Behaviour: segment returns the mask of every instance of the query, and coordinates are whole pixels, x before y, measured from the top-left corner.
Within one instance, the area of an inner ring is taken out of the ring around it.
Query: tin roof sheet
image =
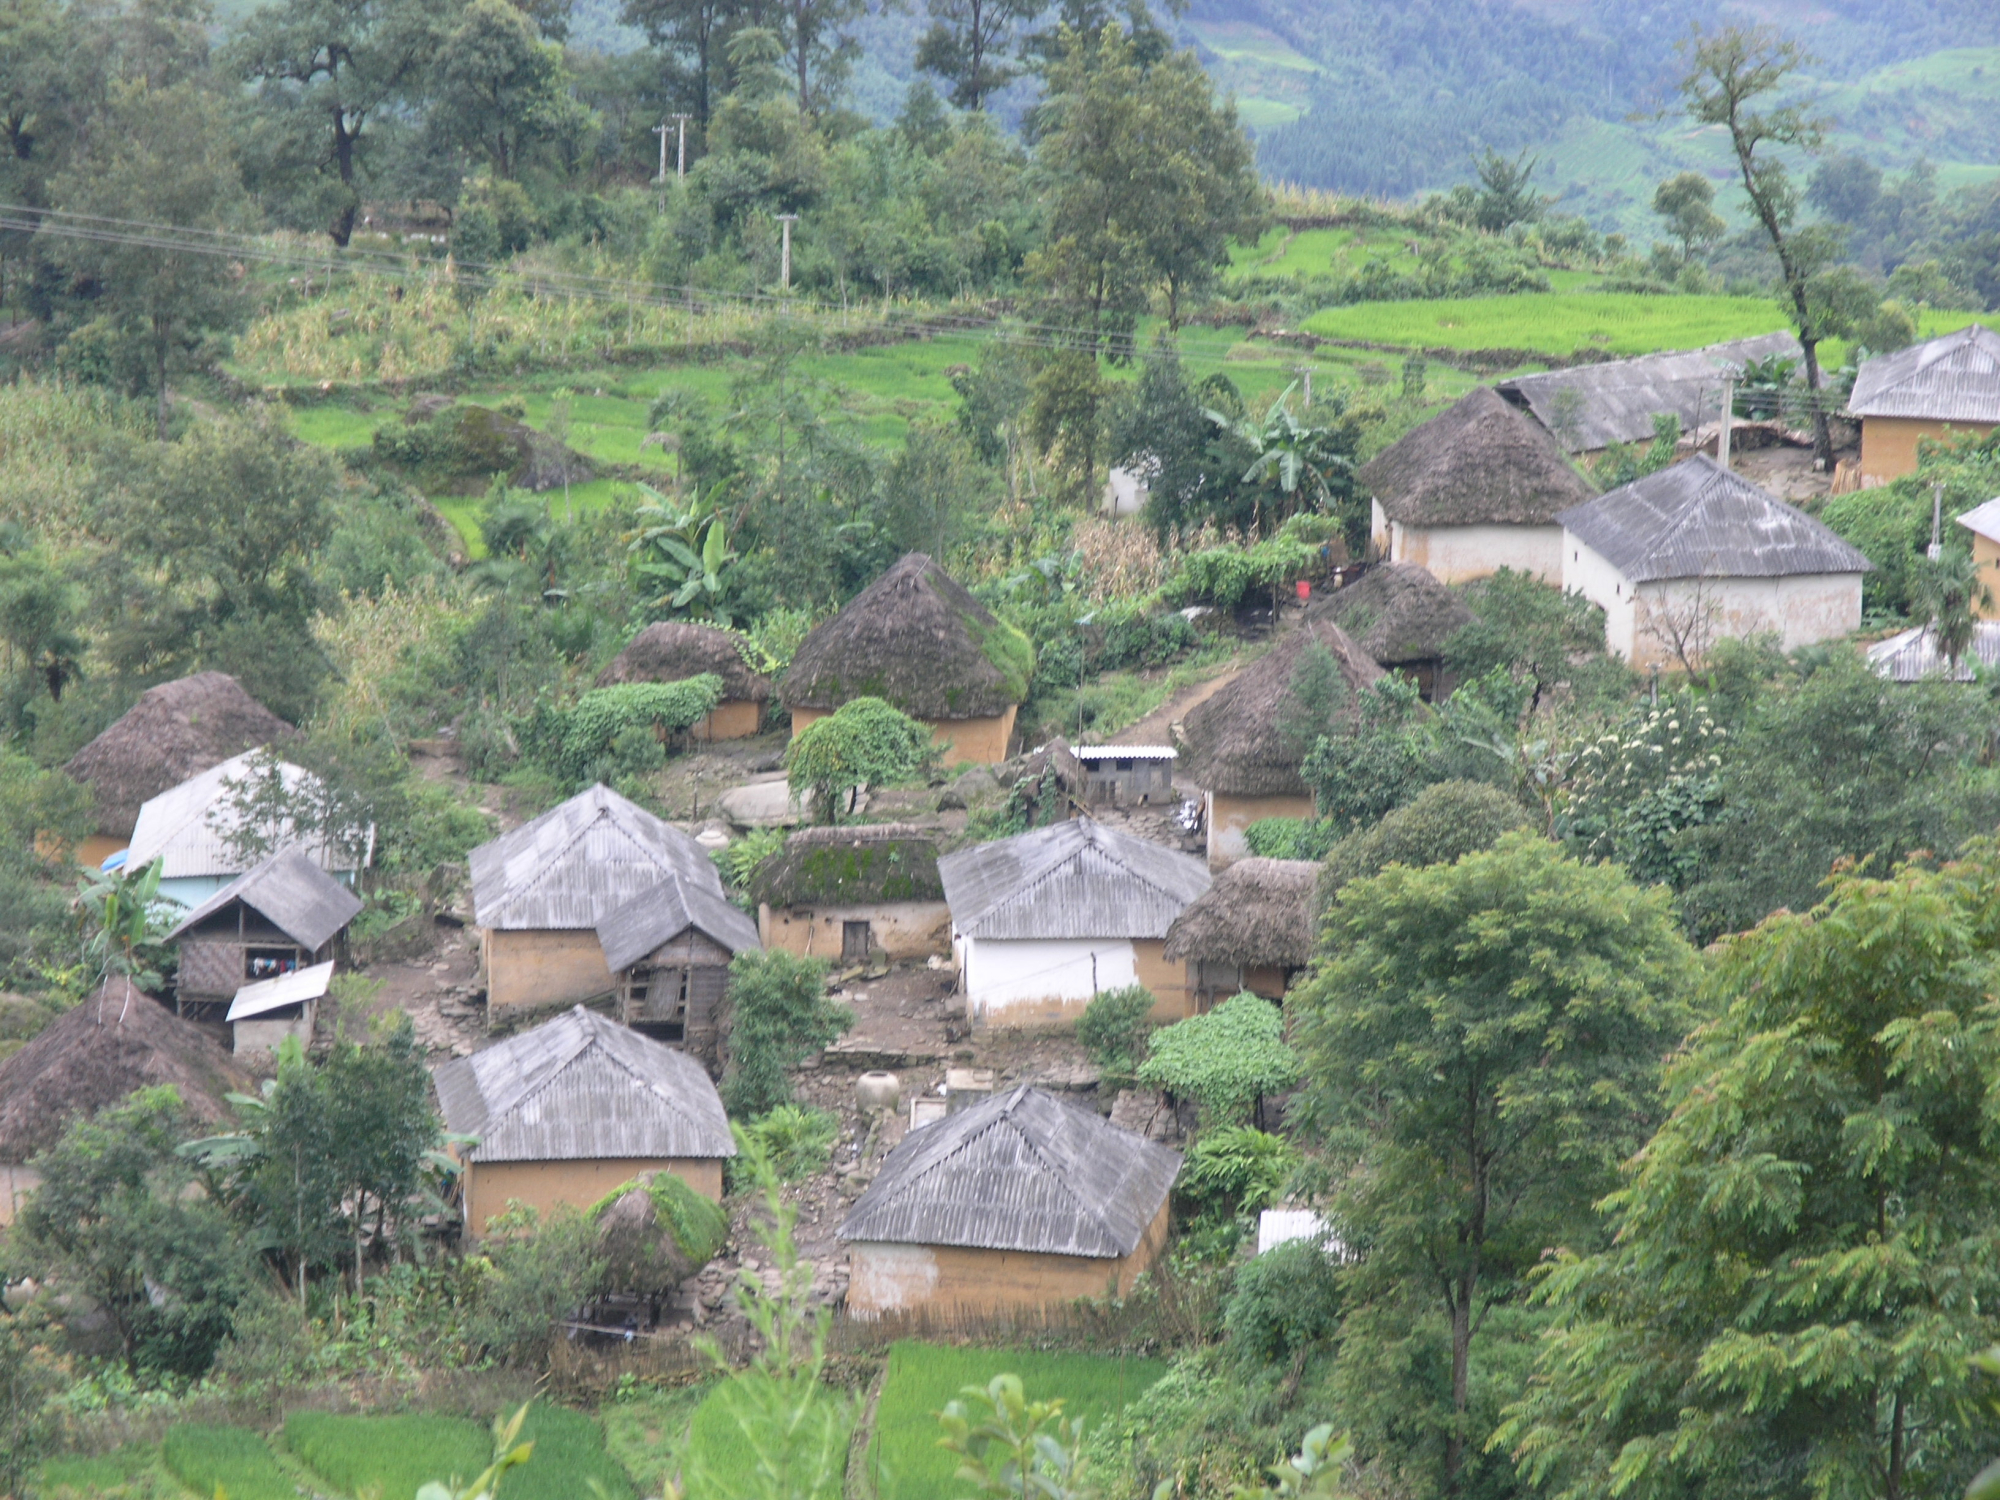
[[[232,1022],[255,1017],[283,1007],[321,998],[326,994],[334,971],[334,964],[331,960],[290,973],[244,985],[233,998],[225,1020]]]
[[[261,747],[222,762],[143,803],[135,825],[125,868],[135,871],[158,859],[164,879],[240,874],[250,862],[234,848],[231,837],[243,824],[238,802],[267,750]],[[292,840],[288,828],[279,830],[280,840],[304,850],[316,865],[329,871],[349,868],[318,836]],[[274,762],[287,793],[295,793],[318,784],[308,771],[287,762]],[[372,847],[373,829],[367,839]]]
[[[1185,907],[1209,888],[1211,878],[1204,861],[1084,818],[1078,818],[941,857],[938,867],[955,929],[966,935],[991,938],[1160,938]]]
[[[2000,424],[2000,334],[1977,323],[1960,330],[1865,362],[1858,370],[1848,404],[1849,412],[1860,417],[1896,417]]]
[[[1911,628],[1867,647],[1868,664],[1881,676],[1895,682],[1912,682],[1935,677],[1970,683],[1976,679],[1975,665],[1989,669],[2000,668],[2000,621],[1978,621],[1966,654],[1953,667],[1937,647],[1929,626]]]
[[[596,925],[608,970],[617,975],[692,927],[734,953],[761,949],[755,921],[718,894],[673,875],[616,908]]]
[[[1782,331],[1693,350],[1661,353],[1516,377],[1496,387],[1510,399],[1522,404],[1572,452],[1591,452],[1615,444],[1652,439],[1654,416],[1671,412],[1678,416],[1685,432],[1719,418],[1722,380],[1741,371],[1745,363],[1774,356],[1797,358],[1803,353],[1794,334]]]

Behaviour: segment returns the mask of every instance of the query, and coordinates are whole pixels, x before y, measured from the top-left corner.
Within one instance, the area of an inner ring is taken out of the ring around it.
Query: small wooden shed
[[[188,913],[166,936],[179,953],[176,1005],[182,1015],[213,1018],[223,1006],[231,1005],[245,985],[277,978],[332,959],[340,936],[363,907],[355,893],[319,868],[304,850],[295,844],[272,855]]]
[[[750,882],[750,895],[757,904],[759,933],[767,946],[847,964],[864,963],[877,951],[892,959],[918,959],[951,953],[950,914],[938,868],[935,830],[908,823],[810,828],[791,835],[782,851],[762,863]]]
[[[1082,771],[1085,799],[1092,808],[1170,804],[1177,802],[1173,780],[1177,751],[1170,745],[1112,745],[1078,746],[1071,752]]]
[[[1165,957],[1186,963],[1197,1005],[1204,1010],[1245,990],[1280,1001],[1296,975],[1310,963],[1317,943],[1317,882],[1321,867],[1317,862],[1253,857],[1239,860],[1217,873],[1208,891],[1191,903],[1167,930]]]
[[[473,1054],[438,1065],[433,1076],[446,1128],[478,1138],[464,1157],[464,1220],[467,1237],[475,1238],[516,1199],[542,1212],[564,1205],[583,1209],[645,1172],[670,1171],[713,1200],[723,1196],[723,1163],[736,1153],[727,1117],[713,1081],[695,1058],[581,1006]]]
[[[719,1043],[731,961],[737,953],[761,948],[757,928],[748,916],[715,892],[672,875],[609,913],[596,928],[606,967],[618,980],[619,1013],[625,1023],[658,1040],[683,1046],[714,1068],[720,1068]]]
[[[1107,1294],[1125,1295],[1163,1247],[1168,1233],[1169,1193],[1181,1164],[1178,1153],[1033,1087],[1020,1087],[914,1131],[896,1147],[836,1233],[849,1249],[848,1313],[861,1320],[913,1309],[975,1317]]]
[[[1386,562],[1369,568],[1346,585],[1316,595],[1308,611],[1311,616],[1330,620],[1344,630],[1385,672],[1398,672],[1414,681],[1427,702],[1449,696],[1454,684],[1447,675],[1443,661],[1445,645],[1456,632],[1475,618],[1461,597],[1417,564]]]
[[[716,707],[688,730],[692,739],[711,741],[752,737],[762,730],[764,707],[772,692],[769,679],[752,669],[743,655],[743,638],[714,627],[681,620],[647,625],[595,679],[598,687],[627,683],[669,683],[709,673],[721,679],[724,691]]]
[[[295,1039],[303,1046],[309,1046],[313,1039],[318,1004],[326,995],[335,969],[331,960],[243,986],[232,1000],[225,1018],[232,1028],[233,1051],[238,1055],[261,1051],[274,1053],[287,1038]]]

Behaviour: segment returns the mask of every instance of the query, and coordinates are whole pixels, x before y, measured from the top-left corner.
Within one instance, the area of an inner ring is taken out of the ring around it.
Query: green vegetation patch
[[[422,1415],[367,1416],[301,1412],[288,1416],[283,1430],[290,1450],[318,1476],[341,1493],[357,1497],[370,1490],[381,1500],[412,1500],[420,1486],[433,1480],[472,1479],[491,1462],[491,1434],[478,1423],[458,1418]]]
[[[534,1445],[530,1462],[510,1472],[501,1491],[507,1500],[575,1500],[586,1495],[602,1500],[631,1500],[637,1493],[631,1477],[608,1452],[603,1428],[587,1414],[539,1401],[531,1407],[521,1437]]]
[[[760,867],[749,888],[753,900],[779,906],[806,905],[861,905],[885,902],[936,902],[944,900],[934,843],[927,838],[844,844],[803,843],[791,845]]]
[[[761,1426],[754,1394],[758,1382],[769,1378],[752,1373],[733,1377],[714,1385],[695,1411],[691,1421],[684,1467],[689,1474],[712,1475],[720,1479],[754,1473],[760,1458],[746,1437],[746,1425]],[[844,1455],[852,1422],[852,1406],[822,1390],[799,1423],[799,1452],[827,1451]],[[840,1500],[844,1490],[842,1463],[828,1463],[815,1490],[804,1500]],[[942,1488],[925,1492],[929,1497],[945,1494]],[[701,1483],[696,1493],[706,1492],[711,1486]]]
[[[667,1226],[677,1246],[695,1266],[705,1265],[719,1253],[728,1237],[729,1220],[722,1207],[670,1172],[662,1171],[654,1174],[644,1183],[659,1221]],[[640,1185],[637,1179],[620,1184],[591,1206],[586,1216],[594,1220],[618,1199]]]
[[[1783,330],[1786,321],[1772,300],[1755,297],[1657,295],[1580,292],[1550,292],[1423,301],[1363,304],[1322,310],[1304,321],[1307,331],[1329,338],[1348,339],[1405,348],[1536,351],[1556,358],[1594,349],[1615,357],[1683,349]]]
[[[997,1374],[1018,1374],[1030,1400],[1063,1399],[1067,1415],[1084,1419],[1086,1434],[1154,1383],[1168,1369],[1165,1361],[1102,1355],[946,1347],[905,1340],[893,1345],[866,1458],[880,1500],[932,1500],[955,1493],[952,1479],[958,1459],[936,1446],[941,1433],[935,1415],[966,1386],[983,1386]]]
[[[296,1500],[297,1486],[279,1465],[262,1435],[239,1427],[188,1424],[170,1429],[162,1444],[162,1458],[167,1468],[196,1495],[208,1496],[224,1491],[231,1500]]]
[[[163,1465],[158,1444],[132,1444],[105,1454],[51,1459],[42,1466],[33,1492],[47,1500],[185,1500],[185,1492]]]
[[[690,1437],[691,1418],[710,1388],[705,1384],[669,1388],[643,1387],[620,1394],[602,1409],[605,1448],[648,1496],[662,1494],[668,1480],[678,1475]]]

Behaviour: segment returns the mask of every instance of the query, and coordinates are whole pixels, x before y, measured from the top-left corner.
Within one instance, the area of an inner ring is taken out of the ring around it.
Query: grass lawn
[[[1165,1361],[1080,1354],[945,1347],[904,1340],[891,1347],[886,1381],[876,1410],[874,1432],[865,1461],[873,1465],[880,1500],[945,1500],[971,1491],[952,1481],[958,1460],[935,1445],[941,1433],[934,1416],[967,1385],[985,1385],[995,1374],[1012,1373],[1021,1377],[1029,1401],[1062,1397],[1067,1416],[1083,1418],[1087,1433],[1158,1379],[1167,1369]]]
[[[195,1495],[212,1496],[220,1491],[233,1500],[296,1500],[296,1481],[282,1469],[261,1434],[237,1427],[188,1424],[172,1428],[160,1445],[163,1464]]]
[[[491,1436],[481,1424],[463,1419],[420,1415],[367,1416],[293,1413],[285,1420],[285,1438],[293,1454],[329,1485],[346,1495],[359,1496],[365,1488],[375,1492],[376,1500],[412,1500],[420,1486],[432,1480],[473,1479],[491,1460]]]

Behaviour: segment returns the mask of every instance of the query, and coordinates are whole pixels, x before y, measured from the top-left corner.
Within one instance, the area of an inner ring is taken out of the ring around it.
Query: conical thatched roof
[[[108,981],[102,990],[62,1015],[19,1051],[0,1063],[0,1161],[22,1162],[55,1142],[73,1116],[94,1113],[142,1087],[174,1085],[192,1118],[205,1122],[221,1121],[230,1114],[222,1096],[251,1089],[251,1079],[216,1041],[194,1024],[177,1018],[156,1000],[135,988],[128,992],[123,978]]]
[[[878,696],[910,715],[931,721],[996,716],[1025,699],[1033,663],[1032,649],[1020,632],[1000,621],[926,554],[906,554],[835,617],[812,630],[800,647],[778,693],[786,708],[834,709],[857,697]]]
[[[243,752],[292,737],[296,730],[261,705],[229,675],[211,670],[158,686],[145,692],[131,710],[77,752],[64,768],[69,776],[94,788],[99,832],[107,837],[130,837],[141,806],[150,799]]]
[[[1480,387],[1404,436],[1356,472],[1358,479],[1392,521],[1415,526],[1499,524],[1551,525],[1559,511],[1595,497],[1595,488],[1573,468],[1557,440],[1531,415],[1513,406],[1492,388]]]
[[[1255,967],[1299,968],[1310,962],[1316,942],[1316,888],[1321,866],[1313,861],[1252,857],[1236,861],[1216,874],[1210,889],[1185,909],[1167,933],[1163,954],[1170,960],[1194,960]]]
[[[595,679],[598,687],[637,682],[662,683],[679,681],[706,673],[723,679],[723,701],[767,701],[771,691],[770,680],[751,669],[741,653],[739,637],[710,626],[678,621],[655,623],[644,628]]]
[[[1310,616],[1328,619],[1347,632],[1382,667],[1439,659],[1450,636],[1475,618],[1460,596],[1438,581],[1427,569],[1411,563],[1384,563],[1371,568],[1347,586],[1314,596]]]
[[[1349,693],[1371,685],[1384,673],[1347,633],[1328,620],[1307,618],[1227,686],[1190,711],[1181,728],[1182,756],[1179,770],[1209,792],[1248,796],[1304,796],[1310,793],[1298,771],[1310,743],[1289,709],[1294,672],[1305,649],[1317,643],[1332,652]]]

